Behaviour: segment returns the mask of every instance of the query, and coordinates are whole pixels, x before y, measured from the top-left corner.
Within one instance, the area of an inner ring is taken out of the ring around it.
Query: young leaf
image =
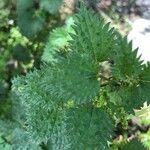
[[[45,62],[49,63],[53,63],[51,64],[58,62],[60,56],[62,57],[64,55],[66,56],[69,51],[70,51],[69,42],[71,39],[71,35],[70,37],[69,33],[73,33],[74,32],[71,26],[72,26],[74,22],[73,17],[70,17],[66,22],[65,26],[54,29],[51,33],[50,31],[50,37],[49,35],[48,41],[45,47],[44,52],[42,56],[42,60]]]
[[[119,36],[118,37],[116,41],[117,43],[115,52],[114,57],[113,75],[116,79],[120,80],[133,79],[137,79],[142,70],[142,62],[137,56],[137,50],[134,50],[133,52],[132,46],[132,42],[129,43],[128,44],[126,36],[125,38],[123,38]]]
[[[92,12],[88,11],[84,8],[83,8],[79,11],[81,12],[77,15],[76,16],[75,22],[73,28],[75,32],[75,34],[71,34],[72,36],[71,49],[80,53],[85,53],[91,56],[93,60],[94,60],[97,62],[101,62],[107,60],[111,55],[114,49],[115,43],[115,35],[113,29],[112,30],[107,23],[105,26],[104,20],[101,18],[100,18]]]

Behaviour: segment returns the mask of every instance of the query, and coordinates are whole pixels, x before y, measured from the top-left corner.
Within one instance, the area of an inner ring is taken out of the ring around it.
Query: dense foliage
[[[150,63],[143,64],[137,56],[137,50],[132,51],[132,42],[128,43],[126,38],[121,37],[109,24],[105,24],[104,20],[92,12],[84,8],[82,8],[79,13],[75,16],[74,21],[72,26],[67,26],[54,30],[51,34],[43,56],[44,63],[39,70],[36,69],[25,76],[21,76],[14,79],[12,91],[16,98],[13,102],[15,103],[14,111],[14,115],[18,122],[18,126],[14,131],[14,140],[13,145],[15,149],[39,149],[43,148],[56,150],[59,149],[65,150],[76,149],[101,149],[99,150],[109,149],[111,141],[112,141],[113,133],[117,120],[121,120],[122,126],[126,127],[127,114],[133,113],[133,109],[139,109],[146,100],[149,105],[150,101],[150,95],[149,91],[150,87]],[[125,149],[136,149],[135,145],[139,143],[138,147],[145,148],[137,141],[133,141],[122,148]],[[16,111],[21,111],[20,113]]]
[[[125,149],[145,149],[150,147],[150,129],[149,131],[150,119],[149,115],[150,109],[150,105],[148,106],[144,103],[144,107],[136,111],[132,108],[140,108],[146,100],[149,96],[149,64],[142,64],[136,56],[136,51],[132,53],[132,44],[127,42],[126,38],[122,38],[110,25],[105,23],[101,16],[95,14],[82,8],[76,16],[65,18],[71,11],[76,10],[78,13],[79,2],[75,0],[2,0],[0,2],[0,42],[0,138],[0,150],[9,150],[14,149],[18,150],[73,149],[110,149],[114,150]],[[105,8],[104,12],[109,14],[108,19],[102,11],[101,14],[106,20],[113,20],[115,26],[121,23],[119,20],[120,13],[115,13],[116,9],[121,9],[114,5],[118,0],[111,6],[112,9]],[[97,12],[99,11],[98,3],[108,1],[90,0],[84,0],[87,6]],[[12,88],[12,78],[14,83]],[[123,12],[125,7],[123,5]]]

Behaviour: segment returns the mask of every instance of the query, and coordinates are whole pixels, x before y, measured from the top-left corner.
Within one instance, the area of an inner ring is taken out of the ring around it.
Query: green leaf
[[[117,89],[114,91],[109,93],[109,97],[111,102],[113,103],[118,107],[123,107],[127,113],[133,113],[133,109],[140,109],[140,108],[146,100],[144,99],[143,98],[143,94],[145,93],[141,86],[134,86],[130,87],[123,87],[119,89]]]
[[[116,83],[114,84],[112,80],[112,82],[114,85],[110,87],[110,91],[108,90],[110,97],[110,101],[111,101],[117,105],[124,108],[128,113],[133,113],[133,109],[139,109],[143,104],[146,100],[149,104],[150,98],[149,90],[150,88],[150,71],[149,73],[150,68],[149,64],[145,65],[144,66],[137,56],[137,50],[133,51],[132,48],[132,42],[128,43],[126,37],[124,38],[120,37],[120,39],[118,39],[117,45],[116,52],[114,56],[114,60],[115,64],[113,65],[112,72],[114,80]]]
[[[71,40],[71,38],[69,34],[69,33],[73,33],[73,29],[72,29],[71,25],[73,25],[74,21],[72,17],[70,17],[66,22],[65,26],[54,29],[51,33],[50,31],[50,37],[49,35],[48,41],[44,50],[44,52],[42,58],[43,61],[49,63],[56,63],[59,59],[59,57],[64,55],[65,57],[66,55],[70,50],[69,45],[69,40]]]
[[[49,84],[50,91],[51,95],[53,95],[59,98],[60,99],[68,100],[71,99],[75,101],[75,103],[84,103],[93,100],[97,95],[99,92],[100,86],[98,81],[97,80],[97,68],[98,68],[97,64],[94,64],[93,60],[90,60],[87,56],[81,55],[77,53],[72,53],[68,56],[69,57],[55,66],[53,70],[50,69],[48,75],[51,71],[52,77],[51,84]]]
[[[54,128],[56,128],[59,123],[63,117],[62,115],[61,109],[59,111],[59,107],[61,108],[61,103],[63,103],[62,99],[58,99],[58,98],[53,96],[49,91],[49,84],[51,84],[51,79],[50,81],[48,76],[44,76],[43,78],[44,69],[43,72],[38,71],[34,70],[36,71],[32,72],[25,77],[19,77],[13,80],[13,84],[15,87],[13,86],[12,89],[16,96],[20,98],[19,99],[20,110],[23,106],[23,110],[25,114],[24,116],[21,114],[25,119],[25,123],[28,125],[24,127],[31,138],[32,139],[34,139],[37,144],[41,143],[42,142],[46,143],[50,138]],[[17,118],[20,123],[23,119],[19,117],[21,116],[16,116],[16,120]],[[49,83],[44,84],[49,80],[49,82]],[[47,80],[43,79],[47,78]],[[18,110],[14,110],[14,112],[16,111]]]
[[[113,123],[111,119],[107,113],[103,109],[99,108],[93,108],[88,106],[84,106],[82,107],[76,108],[72,108],[67,111],[65,116],[65,120],[63,124],[64,125],[65,123],[65,131],[63,134],[59,134],[56,138],[54,137],[52,141],[53,145],[53,149],[63,149],[67,150],[73,149],[71,150],[80,149],[85,149],[90,150],[97,149],[101,149],[103,150],[108,149],[107,141],[110,140],[111,135],[113,130]],[[64,142],[60,143],[58,143],[62,141]]]
[[[100,18],[92,12],[88,11],[84,8],[83,7],[80,11],[80,12],[77,16],[76,14],[75,24],[73,27],[74,31],[75,29],[75,34],[71,34],[73,41],[72,39],[71,45],[71,49],[80,53],[85,53],[89,55],[97,62],[99,62],[107,60],[111,55],[114,50],[115,42],[115,35],[113,29],[112,30],[109,26],[109,22],[108,24],[105,24],[103,19],[101,18]]]

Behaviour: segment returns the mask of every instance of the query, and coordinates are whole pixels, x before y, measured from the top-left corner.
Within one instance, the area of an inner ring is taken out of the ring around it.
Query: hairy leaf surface
[[[113,73],[114,77],[121,80],[125,80],[127,79],[132,80],[137,78],[141,72],[142,70],[142,61],[139,60],[141,59],[137,57],[137,50],[133,50],[132,47],[132,42],[129,43],[128,44],[126,36],[125,38],[123,38],[119,36],[116,41],[116,48],[114,56],[114,60]]]
[[[113,122],[108,114],[103,109],[99,108],[89,107],[84,106],[82,107],[76,108],[72,108],[67,111],[65,117],[65,119],[64,124],[65,122],[66,133],[60,134],[56,140],[52,142],[54,142],[54,149],[70,150],[70,149],[74,150],[79,149],[79,150],[84,149],[90,150],[97,149],[107,150],[108,148],[107,141],[110,140],[110,136],[112,132],[113,128]],[[63,148],[62,146],[58,141],[63,141]]]
[[[103,19],[98,17],[98,16],[91,12],[86,10],[87,9],[83,8],[79,11],[81,12],[76,16],[75,22],[75,26],[74,24],[73,29],[75,30],[75,34],[71,34],[72,36],[71,49],[79,52],[80,54],[85,53],[89,55],[94,61],[99,62],[106,60],[110,57],[114,49],[115,43],[115,35],[113,31],[114,30],[109,27],[109,24],[105,24]]]

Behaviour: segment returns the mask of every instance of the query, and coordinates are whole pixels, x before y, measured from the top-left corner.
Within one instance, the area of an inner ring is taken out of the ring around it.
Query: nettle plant
[[[132,51],[132,42],[128,43],[126,38],[121,37],[114,29],[110,27],[109,23],[105,24],[104,20],[92,12],[84,8],[82,8],[79,13],[75,16],[73,25],[71,27],[71,33],[65,32],[60,29],[53,31],[51,38],[45,50],[51,52],[49,62],[43,65],[40,70],[35,70],[29,73],[25,76],[18,77],[13,80],[13,85],[12,90],[18,98],[16,102],[18,103],[17,105],[21,111],[20,117],[17,116],[18,122],[20,122],[22,129],[17,128],[14,134],[14,138],[18,136],[20,138],[14,140],[14,145],[22,139],[28,143],[24,149],[37,149],[44,148],[56,150],[81,150],[85,149],[94,150],[107,150],[111,141],[116,122],[118,120],[125,124],[127,114],[133,113],[133,109],[139,109],[145,101],[150,102],[150,63],[144,64],[137,56],[137,50]],[[56,38],[63,35],[67,40],[63,38]],[[38,148],[34,145],[41,145]],[[62,41],[62,47],[59,45]],[[21,134],[21,130],[23,130],[23,134]]]

